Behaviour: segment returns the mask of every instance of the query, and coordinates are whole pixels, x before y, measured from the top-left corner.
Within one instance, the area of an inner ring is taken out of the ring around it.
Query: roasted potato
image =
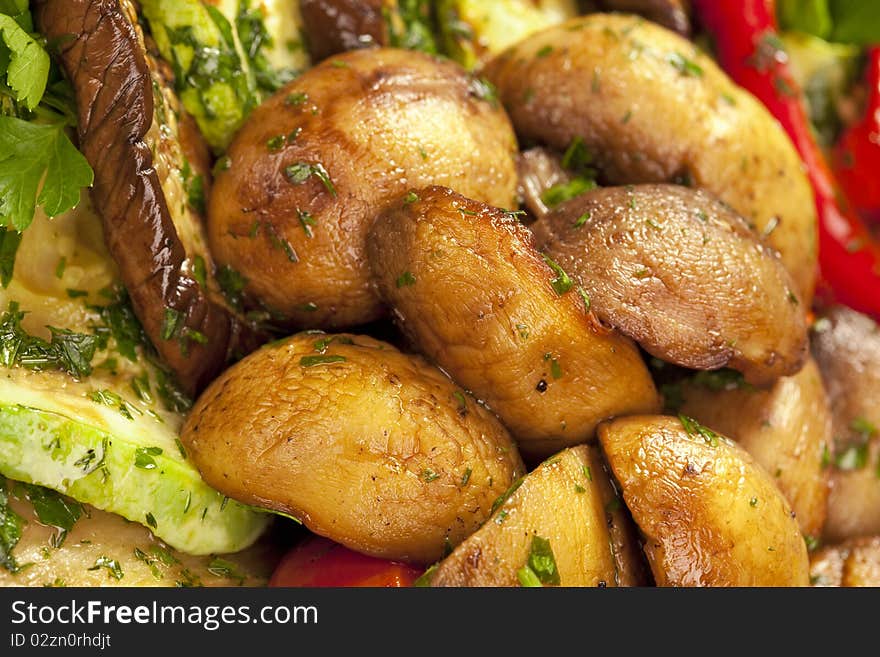
[[[809,582],[809,565],[806,545],[790,507],[771,478],[741,447],[692,420],[658,416],[633,416],[605,422],[598,429],[599,441],[625,501],[645,540],[644,548],[657,585],[666,586],[806,586]]]
[[[563,151],[579,138],[605,182],[614,184],[682,181],[714,193],[768,238],[769,244],[778,251],[797,285],[795,292],[803,308],[810,306],[816,270],[817,234],[814,198],[799,156],[784,131],[759,101],[733,83],[709,57],[699,52],[695,45],[666,29],[631,15],[593,14],[541,31],[508,49],[489,63],[483,73],[494,83],[520,137]]]
[[[638,586],[646,582],[643,559],[631,521],[619,501],[596,448],[583,445],[564,450],[541,464],[513,487],[498,503],[492,518],[427,573],[431,586],[506,586],[527,585],[529,573],[521,570],[531,569],[530,559],[537,544],[554,556],[551,570],[535,573],[545,578],[538,581],[566,586]]]
[[[10,509],[22,519],[21,536],[13,553],[20,569],[16,574],[0,567],[0,586],[123,586],[127,587],[264,586],[281,555],[268,538],[243,551],[226,555],[192,556],[172,549],[157,539],[146,527],[88,505],[82,505],[81,516],[63,537],[60,530],[41,523],[21,484],[6,480],[6,486]]]
[[[457,545],[488,517],[493,502],[523,471],[520,457],[507,432],[492,414],[462,392],[441,372],[417,357],[405,355],[389,344],[361,336],[305,333],[263,348],[224,372],[199,399],[182,430],[182,441],[207,482],[232,498],[298,517],[312,531],[367,554],[418,563],[436,562],[447,545]]]
[[[844,307],[834,307],[814,324],[812,350],[824,380],[830,401],[835,445],[830,459],[832,486],[829,498],[825,538],[834,543],[848,538],[880,534],[880,479],[877,475],[880,456],[880,331],[873,319]]]
[[[781,378],[769,389],[756,388],[725,372],[700,374],[683,383],[680,388],[682,403],[680,411],[716,431],[737,441],[774,479],[796,514],[802,534],[815,538],[821,537],[826,516],[829,487],[829,472],[824,461],[832,442],[830,409],[818,369],[811,358],[802,370],[794,376]]]
[[[794,292],[794,283],[773,251],[762,244],[739,216],[709,194],[675,185],[661,184],[603,188],[579,195],[550,212],[535,233],[544,237],[543,250],[582,285],[598,318],[638,342],[647,352],[663,360],[694,369],[716,369],[726,365],[743,372],[750,383],[771,385],[779,376],[797,373],[808,353],[806,315]]]
[[[852,539],[837,545],[822,547],[811,555],[811,582],[813,586],[822,587],[880,587],[880,537],[874,536]]]
[[[366,232],[376,215],[409,187],[438,183],[505,208],[515,203],[516,174],[515,169],[516,140],[505,113],[484,84],[473,79],[457,66],[420,53],[389,49],[371,49],[345,53],[306,72],[256,109],[234,140],[218,173],[208,210],[210,242],[217,261],[243,276],[245,297],[277,318],[297,327],[342,327],[368,322],[381,316],[381,304],[369,284],[370,274],[365,255]]]
[[[394,309],[394,317],[413,344],[491,408],[514,434],[522,452],[530,458],[545,457],[565,447],[592,439],[597,422],[612,416],[656,410],[660,403],[644,361],[631,341],[601,327],[584,309],[584,302],[562,269],[536,252],[529,231],[510,214],[436,186],[414,191],[375,220],[368,242],[368,254],[382,298]]]

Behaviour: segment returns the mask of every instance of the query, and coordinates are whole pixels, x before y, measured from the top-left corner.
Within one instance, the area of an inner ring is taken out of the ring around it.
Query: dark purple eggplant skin
[[[320,61],[332,55],[351,50],[373,46],[388,46],[389,37],[382,11],[382,0],[299,0],[300,10],[303,20],[309,53],[314,61]]]
[[[640,14],[646,18],[680,34],[685,37],[689,37],[691,33],[691,22],[690,17],[691,9],[689,0],[604,0],[600,3],[606,10],[635,13]]]
[[[182,269],[187,255],[176,231],[146,137],[153,121],[154,103],[152,81],[143,46],[120,0],[37,0],[34,4],[37,23],[73,86],[77,105],[79,146],[95,172],[92,200],[102,218],[106,244],[119,269],[137,315],[162,359],[171,368],[182,388],[191,395],[197,394],[223,369],[242,329],[236,320],[221,304],[212,301],[199,283]],[[184,333],[195,331],[205,338],[204,342],[183,338],[162,339],[166,316],[179,317],[178,326]]]

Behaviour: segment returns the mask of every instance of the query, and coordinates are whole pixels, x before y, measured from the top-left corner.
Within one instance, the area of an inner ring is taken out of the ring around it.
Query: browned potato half
[[[191,556],[172,549],[159,540],[144,526],[87,505],[82,506],[82,514],[62,540],[58,529],[41,524],[33,506],[18,489],[20,485],[6,480],[10,508],[23,520],[21,538],[13,550],[13,556],[21,569],[17,574],[0,567],[0,586],[111,586],[142,587],[219,586],[265,586],[281,555],[266,538],[244,551],[228,555]]]
[[[503,52],[484,71],[495,85],[519,135],[525,140],[541,143],[562,151],[580,138],[604,180],[612,184],[684,181],[712,192],[768,237],[797,284],[796,294],[805,309],[810,306],[816,270],[817,232],[813,195],[799,156],[779,124],[756,99],[732,82],[710,58],[677,34],[634,16],[593,14],[541,31]]]
[[[837,542],[853,537],[880,534],[880,432],[880,330],[873,320],[845,307],[835,307],[814,324],[812,349],[825,383],[831,405],[835,442],[831,467],[832,488],[830,492],[825,536],[828,541]]]
[[[781,376],[795,374],[801,367],[808,352],[807,329],[804,310],[794,293],[794,283],[774,252],[762,244],[738,215],[709,194],[676,185],[656,184],[597,189],[578,196],[547,215],[537,232],[545,241],[541,248],[583,286],[598,318],[636,340],[647,352],[663,360],[694,369],[716,369],[726,365],[743,372],[752,384],[770,384]]]
[[[813,586],[822,587],[880,587],[880,537],[873,536],[851,539],[840,544],[820,548],[811,555],[811,582]]]
[[[431,586],[513,586],[534,584],[531,574],[537,576],[539,582],[564,586],[637,586],[646,582],[643,560],[631,522],[615,493],[596,448],[581,445],[564,450],[541,464],[525,478],[515,483],[510,492],[500,500],[491,519],[461,544],[444,560],[427,572]],[[533,568],[529,560],[542,551],[553,556],[550,569]]]
[[[219,169],[209,206],[209,238],[217,262],[238,272],[247,281],[243,291],[251,304],[264,307],[279,319],[299,327],[336,328],[369,322],[381,315],[381,306],[369,284],[370,275],[364,252],[367,227],[390,200],[401,196],[408,187],[438,183],[501,207],[511,207],[516,198],[516,140],[506,114],[484,83],[471,78],[457,65],[416,52],[388,49],[372,49],[346,53],[309,70],[256,109],[237,135]]]
[[[237,500],[287,513],[301,520],[310,530],[366,554],[418,563],[429,563],[441,557],[447,545],[456,545],[487,519],[493,502],[524,471],[516,447],[497,419],[421,358],[403,354],[389,344],[361,336],[305,333],[260,349],[225,372],[198,400],[182,431],[182,441],[208,484]]]
[[[592,439],[597,422],[620,414],[648,412],[658,409],[658,396],[640,354],[629,339],[604,329],[584,310],[584,302],[566,274],[534,249],[530,232],[509,213],[466,198],[442,187],[430,187],[412,193],[377,219],[370,233],[368,252],[382,297],[387,301],[404,332],[425,355],[490,406],[513,433],[524,455],[532,458],[548,456],[565,447]]]
[[[830,410],[820,375],[814,362],[811,358],[796,376],[780,378],[770,389],[761,389],[750,386],[727,371],[700,374],[681,385],[682,404],[679,411],[716,431],[737,441],[774,479],[796,514],[802,534],[815,538],[821,537],[826,515],[829,488],[829,472],[824,463],[832,440]]]
[[[790,507],[772,479],[740,446],[693,421],[660,416],[632,416],[601,424],[598,431],[600,444],[627,505],[645,540],[644,548],[657,585],[666,586],[806,586],[809,582],[809,565],[806,545]]]

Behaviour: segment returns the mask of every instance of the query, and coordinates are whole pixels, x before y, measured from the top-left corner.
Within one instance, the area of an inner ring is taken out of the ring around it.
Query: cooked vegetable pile
[[[880,181],[880,10],[858,0],[601,0],[31,0],[0,0],[0,585],[233,586],[880,586]]]

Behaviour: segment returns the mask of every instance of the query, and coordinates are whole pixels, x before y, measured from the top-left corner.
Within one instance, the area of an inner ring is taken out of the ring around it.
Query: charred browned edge
[[[220,372],[226,362],[231,343],[240,332],[237,323],[225,309],[209,300],[199,283],[181,270],[187,255],[175,229],[146,138],[153,120],[153,92],[151,75],[137,33],[118,0],[36,0],[36,18],[40,29],[50,42],[74,88],[78,111],[78,132],[80,148],[95,171],[93,201],[103,220],[105,238],[109,251],[118,264],[135,311],[158,352],[190,395],[198,392]],[[194,341],[161,338],[167,308],[180,314],[183,327],[206,337],[204,344]]]

